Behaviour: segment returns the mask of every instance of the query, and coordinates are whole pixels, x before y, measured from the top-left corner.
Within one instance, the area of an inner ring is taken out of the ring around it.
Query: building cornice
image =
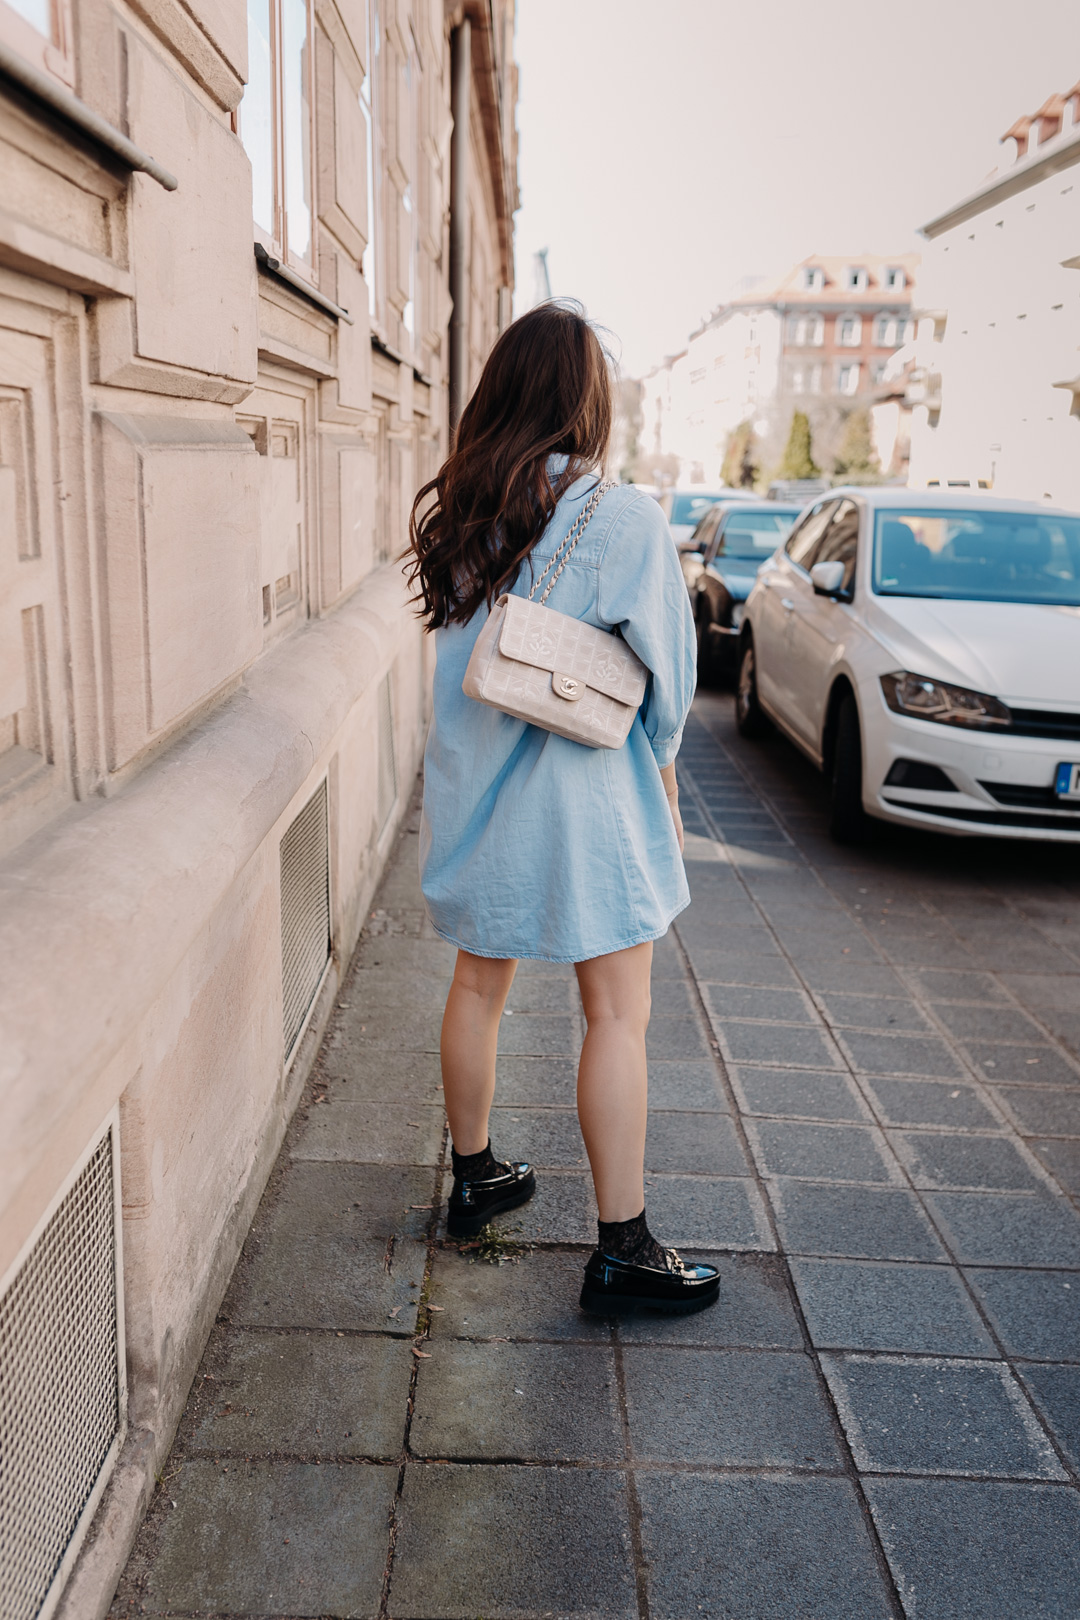
[[[1048,143],[1048,149],[1039,148],[1034,156],[1019,161],[1002,174],[996,175],[950,209],[920,227],[920,234],[932,239],[1018,194],[1044,179],[1080,162],[1080,128],[1066,138]]]

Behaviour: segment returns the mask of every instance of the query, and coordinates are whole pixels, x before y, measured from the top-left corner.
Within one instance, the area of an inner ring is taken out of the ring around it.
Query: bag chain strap
[[[566,538],[556,550],[548,564],[533,585],[527,599],[531,601],[550,570],[558,564],[540,599],[540,605],[544,605],[572,552],[576,547],[604,493],[618,486],[614,481],[607,480],[598,484],[584,509],[575,522]]]

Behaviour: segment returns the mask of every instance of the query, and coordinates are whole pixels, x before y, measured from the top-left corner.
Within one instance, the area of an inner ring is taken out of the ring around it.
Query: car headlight
[[[745,604],[741,602],[733,603],[730,618],[730,623],[732,630],[738,630],[741,625],[744,615]]]
[[[1008,708],[995,697],[907,672],[881,675],[880,680],[887,706],[896,713],[936,723],[974,729],[998,729],[1010,726],[1013,719]]]

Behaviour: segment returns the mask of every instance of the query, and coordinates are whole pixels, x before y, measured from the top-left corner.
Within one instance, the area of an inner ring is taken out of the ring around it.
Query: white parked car
[[[735,718],[743,736],[758,735],[770,719],[826,772],[832,784],[832,834],[844,842],[864,836],[867,816],[952,833],[1080,842],[1080,515],[963,491],[843,488],[813,502],[759,573],[746,604],[741,632]]]

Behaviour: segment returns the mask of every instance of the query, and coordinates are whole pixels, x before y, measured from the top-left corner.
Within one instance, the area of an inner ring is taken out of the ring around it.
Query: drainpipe
[[[451,40],[451,109],[453,122],[450,159],[450,209],[449,290],[453,306],[449,330],[449,428],[453,435],[466,400],[468,383],[468,328],[469,298],[467,256],[468,246],[468,197],[471,73],[471,22],[467,17],[453,32]]]

